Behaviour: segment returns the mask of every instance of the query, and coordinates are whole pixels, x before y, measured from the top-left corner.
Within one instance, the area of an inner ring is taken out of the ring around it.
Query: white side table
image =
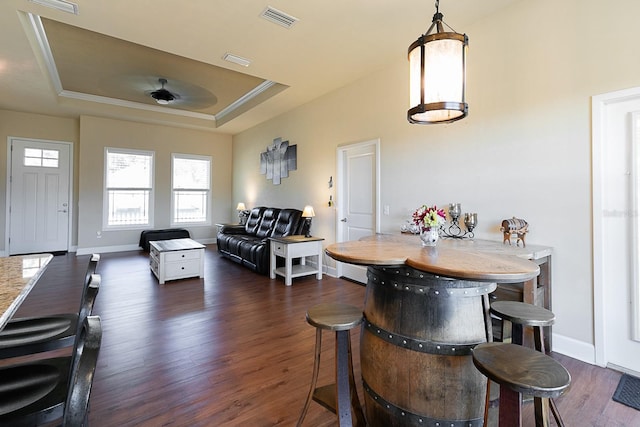
[[[270,238],[270,278],[273,279],[278,275],[284,277],[286,286],[291,286],[292,282],[292,278],[315,274],[318,280],[322,280],[322,244],[323,238],[313,237],[305,237],[302,235],[294,235],[285,237],[274,237]],[[306,257],[316,256],[316,267],[306,264]],[[276,268],[276,257],[281,257],[285,258],[285,266]],[[300,265],[292,265],[293,258],[300,258]]]

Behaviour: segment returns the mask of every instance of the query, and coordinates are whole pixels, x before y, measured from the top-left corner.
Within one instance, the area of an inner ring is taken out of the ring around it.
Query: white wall
[[[469,118],[449,125],[418,126],[406,123],[408,76],[406,46],[398,46],[397,62],[344,88],[234,137],[233,202],[244,201],[248,206],[272,205],[301,207],[308,203],[315,206],[314,235],[323,235],[328,245],[335,240],[335,211],[325,205],[330,193],[326,181],[336,174],[336,147],[342,144],[381,138],[381,205],[390,205],[390,215],[382,217],[383,232],[397,232],[408,212],[423,203],[444,205],[450,202],[462,202],[463,211],[478,212],[479,225],[475,236],[501,241],[500,220],[516,216],[530,222],[527,242],[553,246],[553,309],[557,316],[555,349],[583,359],[593,359],[593,300],[591,219],[590,96],[606,92],[640,85],[640,55],[636,55],[640,29],[635,21],[640,14],[640,1],[626,0],[607,2],[564,0],[521,1],[482,22],[462,30],[470,36],[468,83]],[[259,173],[259,156],[276,136],[298,145],[298,168],[277,187]]]

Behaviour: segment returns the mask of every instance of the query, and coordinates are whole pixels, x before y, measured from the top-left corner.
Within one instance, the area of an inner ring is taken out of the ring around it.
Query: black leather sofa
[[[292,235],[305,234],[306,223],[302,217],[302,210],[289,208],[285,209],[266,207],[255,207],[250,212],[245,225],[224,225],[219,228],[217,236],[217,248],[221,254],[261,274],[269,274],[270,252],[269,237],[282,237]]]

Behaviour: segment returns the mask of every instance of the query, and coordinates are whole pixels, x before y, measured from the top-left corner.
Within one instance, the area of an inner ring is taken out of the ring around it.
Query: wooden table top
[[[4,328],[6,322],[10,319],[40,278],[53,256],[50,254],[40,254],[36,255],[13,256],[0,258],[0,331]]]
[[[536,277],[540,271],[538,265],[527,259],[535,259],[530,251],[515,251],[511,253],[507,248],[503,251],[486,241],[451,239],[441,239],[435,247],[423,247],[417,235],[394,234],[369,236],[357,241],[336,243],[328,246],[325,251],[330,257],[342,262],[361,265],[397,266],[404,265],[429,273],[457,279],[503,283],[522,282]]]
[[[311,236],[306,238],[304,235],[290,235],[285,237],[270,237],[269,239],[273,241],[284,243],[301,243],[315,241],[323,241],[325,238]]]

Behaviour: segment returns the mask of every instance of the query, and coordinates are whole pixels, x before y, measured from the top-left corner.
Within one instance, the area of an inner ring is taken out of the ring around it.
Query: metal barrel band
[[[414,413],[399,407],[384,399],[378,394],[363,380],[363,387],[365,391],[371,398],[371,399],[387,412],[393,414],[398,419],[403,419],[403,425],[412,426],[449,427],[483,427],[483,419],[479,418],[468,420],[456,420],[440,419]]]
[[[468,344],[460,344],[442,343],[425,340],[420,340],[401,335],[395,332],[388,331],[368,321],[365,316],[365,328],[375,336],[395,346],[422,353],[450,356],[466,356],[471,354],[471,349],[481,343],[479,342]]]
[[[447,283],[451,286],[442,286],[443,277],[434,276],[433,286],[426,285],[421,272],[414,277],[404,275],[403,268],[394,267],[382,272],[372,271],[372,269],[368,269],[368,274],[369,282],[376,285],[390,287],[400,291],[409,292],[420,295],[427,295],[441,297],[472,297],[486,295],[496,290],[497,283],[489,283],[462,281],[452,279]],[[388,277],[397,275],[399,279]],[[430,276],[426,272],[424,276]]]

